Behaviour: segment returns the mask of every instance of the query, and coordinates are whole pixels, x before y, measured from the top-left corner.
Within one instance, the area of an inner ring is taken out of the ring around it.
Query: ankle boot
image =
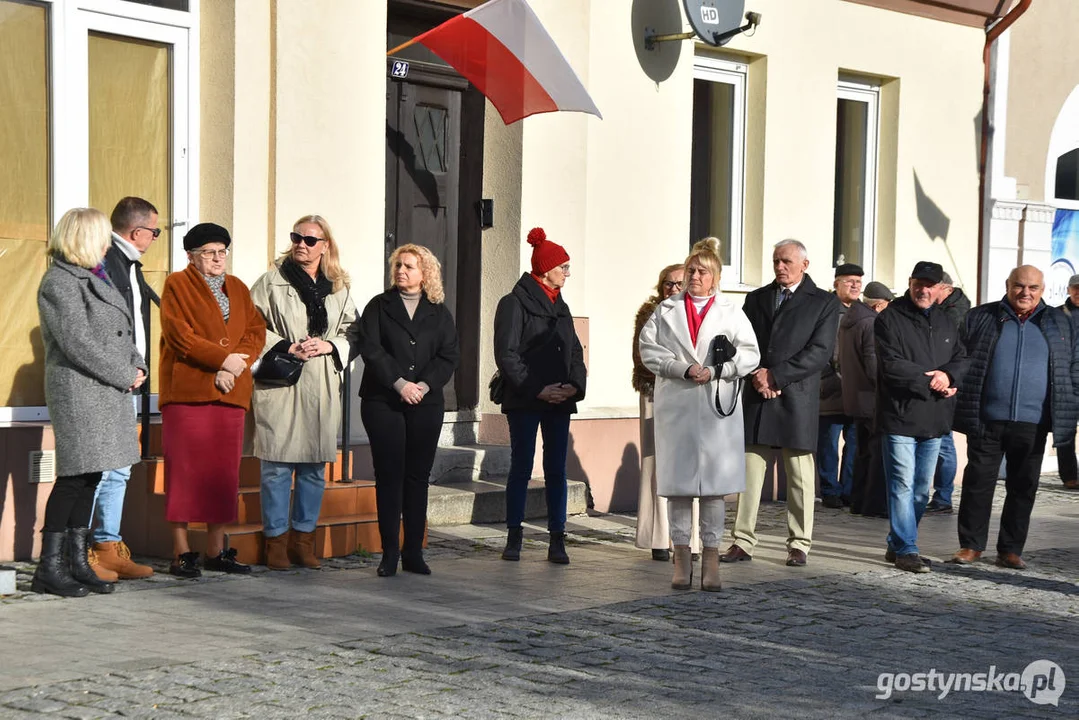
[[[70,566],[66,556],[67,536],[62,532],[43,532],[41,556],[31,584],[31,589],[38,593],[48,593],[66,597],[83,597],[89,594],[89,588],[75,580],[71,575]]]
[[[109,579],[102,575],[101,568],[114,572],[120,579],[139,579],[152,576],[154,572],[150,566],[138,564],[131,560],[131,551],[122,540],[114,542],[106,542],[94,543],[93,550],[98,559],[99,567],[94,567],[101,579]]]
[[[86,586],[93,592],[101,594],[107,594],[113,592],[115,584],[101,580],[89,565],[88,558],[90,528],[68,528],[67,532],[68,540],[68,555],[72,577],[78,582]]]
[[[503,560],[514,561],[519,561],[521,553],[523,537],[523,530],[521,527],[511,528],[508,528],[507,538],[505,547],[501,556]]]
[[[320,569],[321,565],[315,553],[315,532],[300,532],[292,529],[289,533],[288,550],[289,558],[293,563],[309,569]]]
[[[265,543],[266,565],[270,570],[289,570],[292,566],[287,552],[288,540],[288,534],[284,533],[273,537],[265,537]]]
[[[675,545],[673,554],[674,562],[674,572],[672,577],[671,588],[679,590],[685,590],[690,588],[692,583],[692,555],[689,546],[679,546]]]
[[[715,592],[721,590],[721,584],[719,562],[719,552],[717,547],[704,547],[702,555],[701,586],[702,590]]]
[[[550,532],[550,541],[548,553],[548,561],[557,564],[569,564],[570,560],[565,548],[565,542],[566,534],[563,532]]]
[[[116,582],[120,579],[118,574],[104,565],[93,547],[88,550],[88,563],[98,578],[103,581],[108,582]]]
[[[377,569],[377,575],[380,577],[392,577],[396,575],[400,558],[400,553],[398,548],[383,548],[382,558]]]

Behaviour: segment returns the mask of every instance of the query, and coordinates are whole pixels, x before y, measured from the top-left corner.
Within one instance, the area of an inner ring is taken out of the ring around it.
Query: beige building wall
[[[1015,179],[1017,199],[1043,202],[1051,199],[1045,197],[1045,175],[1050,136],[1061,109],[1069,95],[1079,86],[1079,46],[1074,39],[1079,25],[1079,4],[1070,0],[1040,0],[1034,3],[1008,32],[1010,36],[1010,51],[1004,175]]]

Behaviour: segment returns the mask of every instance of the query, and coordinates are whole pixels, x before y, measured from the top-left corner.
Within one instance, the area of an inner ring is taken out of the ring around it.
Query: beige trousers
[[[641,466],[637,520],[636,547],[644,549],[668,549],[671,544],[668,516],[667,499],[657,495],[655,464],[654,415],[653,400],[642,393],[640,397],[640,432]],[[692,513],[692,532],[690,544],[692,552],[699,553],[701,546],[699,518],[699,502],[694,498]]]
[[[798,549],[808,554],[811,546],[815,492],[815,468],[813,452],[780,449],[787,477],[787,520],[788,538],[786,544],[788,549]],[[768,446],[751,445],[746,447],[746,490],[739,495],[733,534],[735,544],[750,555],[759,541],[755,532],[761,495],[768,464],[776,451]]]

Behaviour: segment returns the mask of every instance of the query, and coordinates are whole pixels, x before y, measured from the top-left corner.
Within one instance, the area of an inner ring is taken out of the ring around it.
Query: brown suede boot
[[[701,586],[701,590],[717,592],[721,590],[721,585],[719,561],[719,552],[717,547],[704,547],[702,553]]]
[[[96,554],[99,565],[111,571],[121,579],[139,579],[152,576],[154,572],[151,567],[135,563],[131,559],[130,549],[122,541],[112,542],[95,543],[92,550]],[[99,570],[94,568],[101,579],[107,579],[102,576]]]
[[[267,537],[265,540],[266,566],[272,570],[287,570],[291,568],[292,564],[289,559],[287,550],[288,542],[288,534],[284,533],[274,537]]]
[[[119,578],[117,573],[101,564],[100,559],[97,555],[93,547],[87,551],[89,565],[93,570],[98,579],[107,582],[117,582]]]
[[[321,565],[315,554],[314,548],[315,538],[314,532],[299,532],[291,529],[289,533],[288,552],[289,557],[294,563],[310,569],[319,569]]]
[[[676,546],[673,553],[674,563],[674,571],[671,586],[674,589],[683,590],[690,589],[692,582],[692,554],[689,546]]]

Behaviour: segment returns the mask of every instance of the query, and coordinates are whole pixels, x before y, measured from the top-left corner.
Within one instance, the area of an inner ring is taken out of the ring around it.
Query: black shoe
[[[563,532],[550,532],[550,543],[548,553],[548,561],[556,564],[569,564],[570,560],[565,548],[565,540],[566,534]]]
[[[47,593],[65,597],[83,597],[89,594],[90,589],[77,581],[72,577],[66,551],[67,541],[67,534],[63,532],[42,532],[42,548],[39,562],[32,580],[31,589],[37,593]]]
[[[924,515],[948,515],[953,514],[954,510],[952,505],[946,505],[939,503],[931,503],[927,505]]]
[[[515,528],[509,527],[508,531],[506,544],[501,556],[502,560],[513,561],[519,561],[522,547],[523,537],[523,530],[520,526]]]
[[[398,551],[388,552],[384,550],[383,555],[377,570],[378,577],[391,577],[396,576],[399,558]]]
[[[841,495],[840,498],[841,502],[844,507],[848,508],[852,506],[852,500],[850,496],[846,495]]]
[[[183,578],[194,578],[201,577],[201,571],[199,568],[199,552],[189,551],[191,552],[182,553],[170,564],[169,573],[172,575]]]
[[[108,594],[114,592],[114,584],[100,579],[88,562],[89,538],[91,532],[90,528],[69,528],[67,532],[68,544],[68,557],[72,578],[93,592],[101,594]]]
[[[217,556],[213,557],[207,556],[204,563],[204,569],[232,574],[251,574],[251,566],[239,563],[235,559],[238,551],[234,548],[230,548],[221,551]]]
[[[651,554],[654,561],[666,562],[670,561],[670,553],[669,549],[652,549]]]
[[[425,563],[422,553],[410,553],[401,555],[401,569],[407,572],[424,575],[431,575],[431,568]]]
[[[822,497],[822,505],[827,508],[834,509],[841,509],[843,506],[843,502],[839,496],[826,495]]]
[[[915,573],[927,573],[931,571],[930,566],[924,562],[926,559],[916,554],[908,554],[898,555],[895,560],[894,565],[897,569]]]
[[[889,563],[895,563],[897,559],[896,553],[892,550],[888,549],[885,554],[885,561]],[[919,555],[919,558],[923,565],[931,568],[932,564],[932,560],[927,557]]]

